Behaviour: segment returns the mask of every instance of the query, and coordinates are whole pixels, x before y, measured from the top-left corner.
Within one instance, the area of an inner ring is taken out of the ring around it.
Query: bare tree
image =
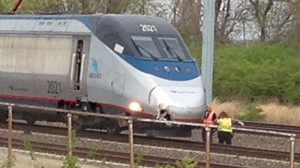
[[[172,21],[173,25],[176,25],[177,21],[177,17],[179,17],[180,10],[181,0],[172,0],[172,4],[173,4],[171,7],[171,9],[173,13],[173,17]]]
[[[215,0],[215,25],[217,25],[217,21],[219,16],[220,8],[221,8],[222,0]]]
[[[216,6],[215,13],[215,40],[220,42],[224,42],[228,41],[228,34],[230,34],[230,32],[226,33],[227,26],[228,28],[230,25],[232,30],[233,26],[229,24],[231,9],[231,0],[229,0],[222,2],[222,0],[216,0],[215,4],[216,2],[215,8]]]
[[[294,7],[295,11],[294,9],[295,13],[295,40],[297,40],[300,44],[300,9],[299,11],[300,7],[300,2],[298,1],[299,2],[295,3]]]
[[[25,0],[27,1],[23,1],[19,8],[17,12],[24,13],[65,13],[64,2],[60,0]]]
[[[129,5],[138,0],[117,1],[119,0],[78,0],[64,0],[64,5],[66,8],[65,12],[68,13],[116,13],[116,14],[120,13],[124,13],[126,12]]]
[[[253,13],[256,20],[256,22],[260,32],[260,41],[264,42],[268,40],[268,41],[273,40],[280,40],[283,35],[286,32],[287,28],[285,30],[284,27],[288,26],[291,21],[291,4],[290,2],[275,0],[249,0],[253,8]]]
[[[300,43],[300,9],[299,11],[300,7],[300,0],[294,0],[296,1],[292,1],[291,8],[292,14],[291,19],[292,17],[292,21],[291,28],[288,30],[290,30],[288,34],[289,41],[290,40],[292,40]]]
[[[180,32],[186,42],[188,43],[191,41],[200,41],[201,39],[201,34],[200,29],[199,29],[202,23],[201,15],[202,5],[201,1],[199,0],[173,0],[172,3],[171,9],[173,13],[172,14],[172,18],[171,22],[175,25]]]
[[[118,4],[118,0],[107,0],[106,13],[119,13],[120,12],[120,8],[119,10],[120,6]]]
[[[165,8],[161,7],[163,6],[163,2],[158,2],[154,0],[132,0],[132,1],[128,6],[127,11],[123,11],[127,13],[137,14],[148,15],[164,17],[165,19]]]
[[[62,0],[64,1],[63,5],[64,11],[64,13],[82,13],[86,14],[91,13],[95,13],[99,12],[103,13],[104,11],[104,6],[103,8],[104,0],[88,0],[90,1],[82,0]]]
[[[215,40],[219,42],[224,43],[229,42],[233,40],[241,40],[246,39],[246,34],[248,34],[246,27],[249,27],[249,25],[252,19],[251,16],[251,8],[249,8],[249,5],[246,0],[233,1],[229,0],[218,0],[217,2],[216,0],[215,23]]]
[[[157,4],[161,4],[159,2],[155,2],[155,0],[128,0],[124,1],[116,0],[62,0],[27,0],[22,3],[21,8],[21,12],[26,13],[86,13],[84,14],[91,13],[126,13],[145,14],[152,15],[156,13],[156,15],[161,15],[165,12],[159,12],[160,9]]]

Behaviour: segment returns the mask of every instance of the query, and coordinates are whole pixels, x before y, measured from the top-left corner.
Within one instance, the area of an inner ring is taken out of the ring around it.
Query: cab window
[[[140,56],[148,58],[157,59],[158,59],[162,57],[154,43],[151,37],[139,36],[132,36],[131,38],[134,45],[138,52],[139,52]]]
[[[184,53],[181,46],[179,44],[178,40],[176,38],[164,37],[158,37],[158,41],[160,42],[160,46],[161,46],[164,52],[168,59],[169,58],[181,60],[183,60],[192,59],[190,58],[184,54]]]

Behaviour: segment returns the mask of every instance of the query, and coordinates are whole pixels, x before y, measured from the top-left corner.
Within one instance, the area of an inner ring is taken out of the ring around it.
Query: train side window
[[[74,86],[74,90],[80,90],[80,82],[81,66],[82,62],[83,46],[83,42],[82,40],[78,40],[77,42],[76,55],[75,62],[74,67],[75,65],[74,69],[75,71],[73,79],[74,81],[73,80]]]

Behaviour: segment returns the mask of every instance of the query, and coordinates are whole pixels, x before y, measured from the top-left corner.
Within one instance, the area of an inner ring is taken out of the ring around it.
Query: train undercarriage
[[[89,128],[96,129],[106,130],[110,134],[119,134],[123,131],[128,129],[128,125],[126,120],[117,120],[101,117],[86,116],[72,115],[72,127],[77,131],[82,131]],[[187,127],[169,126],[171,125],[139,122],[134,122],[133,124],[134,132],[139,133],[143,133],[149,136],[155,136],[186,137],[190,137],[192,128]],[[36,110],[17,107],[13,107],[13,118],[18,119],[25,120],[29,125],[33,125],[37,121],[60,122],[67,123],[67,114],[56,112],[58,113],[43,111],[36,111]],[[105,111],[101,105],[93,103],[84,103],[86,102],[70,103],[61,101],[57,103],[57,108],[60,109],[69,110],[73,110],[83,112],[91,112],[95,113],[106,114]],[[2,123],[6,122],[8,114],[7,106],[0,106],[0,122]],[[119,111],[119,115],[129,115],[128,113],[124,112],[121,114],[120,110],[114,109],[112,110]]]

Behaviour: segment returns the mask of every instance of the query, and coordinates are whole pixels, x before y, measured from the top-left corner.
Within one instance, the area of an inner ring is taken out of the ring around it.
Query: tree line
[[[215,40],[222,43],[241,42],[247,43],[254,42],[276,42],[284,40],[293,40],[300,41],[300,10],[300,0],[215,0]],[[162,17],[170,21],[180,32],[187,43],[201,40],[201,32],[199,28],[202,24],[204,10],[202,0],[163,0],[161,1],[153,0],[90,0],[24,0],[16,13],[82,13],[86,14],[97,13],[123,13],[149,15]],[[0,12],[9,12],[13,5],[18,0],[0,0]]]

